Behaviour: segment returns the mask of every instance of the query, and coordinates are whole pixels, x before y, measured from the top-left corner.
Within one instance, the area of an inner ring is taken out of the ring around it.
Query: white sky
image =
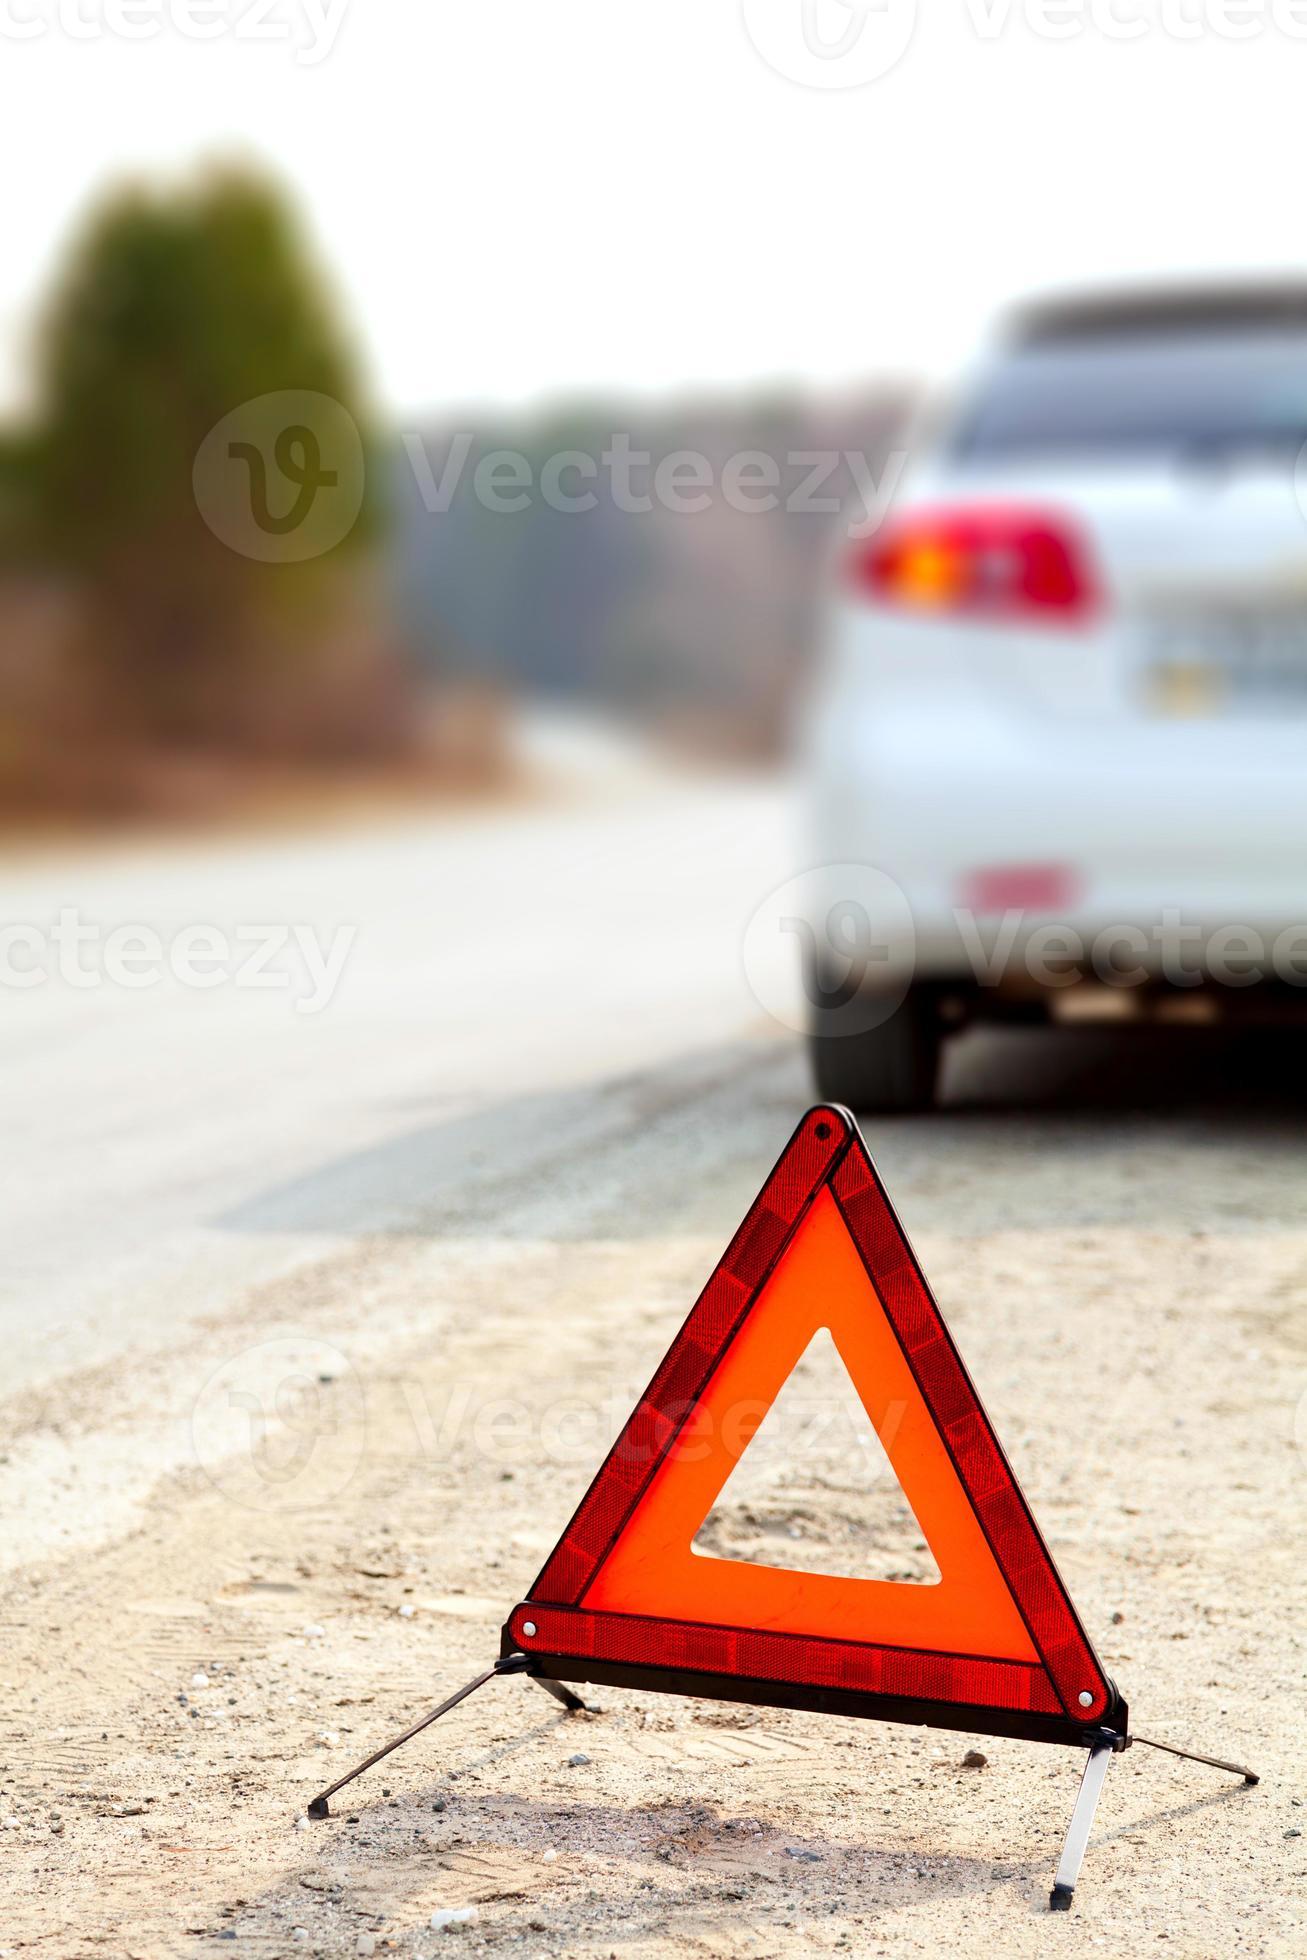
[[[138,42],[110,31],[114,7],[183,9],[187,0],[0,0],[0,148],[7,196],[0,268],[0,398],[16,396],[32,309],[86,200],[117,170],[178,166],[207,151],[247,148],[287,176],[351,305],[382,401],[402,411],[580,393],[742,385],[783,378],[836,387],[887,369],[935,372],[964,350],[995,305],[1034,286],[1167,271],[1283,267],[1307,260],[1302,184],[1307,45],[1259,15],[1259,0],[1227,1],[1256,37],[1237,43],[1208,28],[1182,43],[1159,17],[1210,18],[1227,0],[1109,0],[1119,19],[1153,21],[1136,41],[1115,42],[1089,21],[1068,41],[1040,39],[1023,16],[1038,0],[1005,0],[922,0],[914,40],[890,74],[857,88],[802,88],[767,66],[744,29],[744,0],[346,0],[337,40],[321,62],[297,62],[294,39],[249,40],[255,0],[189,0],[198,22],[227,23],[217,40],[188,41],[171,25]],[[303,0],[272,0],[265,28],[312,43]],[[841,0],[821,0],[823,33],[850,22]],[[59,10],[97,26],[98,37],[75,40]],[[43,31],[18,41],[12,24],[30,21]]]

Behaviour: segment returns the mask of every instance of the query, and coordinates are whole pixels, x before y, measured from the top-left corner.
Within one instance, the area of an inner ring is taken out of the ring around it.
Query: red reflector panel
[[[1006,1711],[1022,1710],[1088,1725],[1104,1715],[1112,1694],[851,1119],[838,1109],[818,1108],[806,1116],[691,1313],[508,1632],[523,1651],[658,1670],[689,1671]],[[693,1552],[694,1539],[762,1418],[819,1329],[828,1331],[887,1454],[941,1574],[937,1585],[919,1585],[789,1570]]]
[[[1076,905],[1084,893],[1084,880],[1073,867],[1061,864],[1036,864],[985,866],[967,874],[959,890],[959,904],[979,914],[998,913],[1012,909],[1021,910],[1054,911]]]
[[[522,1650],[632,1666],[688,1670],[753,1680],[1057,1715],[1063,1712],[1043,1669],[1034,1664],[899,1650],[863,1642],[820,1640],[749,1630],[709,1627],[531,1604],[518,1607],[508,1622],[513,1639]]]

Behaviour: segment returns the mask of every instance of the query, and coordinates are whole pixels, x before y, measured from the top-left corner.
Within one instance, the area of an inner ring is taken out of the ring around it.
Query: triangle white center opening
[[[770,1567],[913,1584],[939,1584],[941,1574],[882,1443],[870,1421],[828,1329],[819,1328],[750,1439],[692,1544],[694,1554]]]

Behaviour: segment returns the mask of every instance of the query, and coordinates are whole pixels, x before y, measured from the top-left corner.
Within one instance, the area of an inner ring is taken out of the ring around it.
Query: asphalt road
[[[785,1138],[808,1093],[798,1044],[764,1016],[739,966],[743,923],[790,865],[791,810],[782,789],[647,778],[489,815],[389,819],[336,834],[43,856],[5,874],[4,917],[33,927],[11,959],[53,977],[0,989],[0,1036],[11,1144],[4,1187],[2,1551],[7,1722],[0,1798],[27,1881],[0,1934],[48,1952],[221,1953],[232,1929],[251,1951],[353,1953],[362,1935],[416,1950],[429,1910],[479,1901],[478,1950],[767,1953],[819,1949],[1045,1951],[1044,1896],[1076,1769],[1059,1753],[994,1743],[982,1777],[913,1732],[746,1716],[637,1699],[585,1731],[586,1775],[568,1770],[576,1735],[532,1725],[520,1749],[503,1705],[474,1704],[455,1740],[457,1830],[432,1817],[434,1750],[395,1770],[396,1795],[351,1835],[308,1843],[290,1824],[331,1757],[361,1750],[477,1665]],[[869,1138],[1092,1631],[1149,1732],[1259,1762],[1256,1793],[1133,1753],[1115,1777],[1070,1943],[1131,1954],[1165,1936],[1171,1953],[1295,1951],[1305,1876],[1294,1725],[1301,1713],[1307,1248],[1302,1062],[1293,1043],[1020,1034],[959,1043],[936,1117],[868,1124]],[[830,1560],[872,1536],[875,1519],[812,1473],[770,1493],[779,1531]],[[236,984],[220,950],[246,931],[288,986]],[[62,978],[48,928],[68,907],[91,932]],[[506,1396],[526,1413],[510,1446],[486,1412]],[[277,1399],[289,1380],[313,1388],[313,1422]],[[189,1691],[195,1669],[232,1692]]]

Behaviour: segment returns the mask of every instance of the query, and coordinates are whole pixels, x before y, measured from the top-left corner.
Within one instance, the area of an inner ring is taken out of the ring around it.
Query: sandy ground
[[[1052,1920],[1044,1908],[1081,1758],[1029,1744],[601,1691],[601,1714],[569,1717],[526,1682],[498,1681],[359,1785],[336,1820],[296,1827],[313,1791],[491,1660],[503,1614],[520,1597],[808,1098],[801,1057],[703,966],[705,1039],[694,1047],[635,1015],[624,1035],[592,1008],[598,1069],[562,1068],[544,988],[537,1071],[485,1068],[479,1095],[459,1085],[457,1051],[484,1036],[455,1026],[439,1065],[421,1049],[416,1000],[399,997],[393,1066],[366,971],[333,1024],[335,1083],[272,1022],[234,1020],[275,1090],[233,1069],[220,1008],[204,1026],[214,1070],[139,1072],[134,1029],[180,1054],[158,1009],[77,1020],[76,1067],[106,1096],[123,1070],[113,1135],[74,1117],[55,1001],[45,1002],[43,1128],[32,1077],[7,1229],[29,1249],[10,1303],[0,1766],[0,1951],[49,1955],[636,1954],[938,1953],[1279,1954],[1307,1950],[1307,1781],[1303,1774],[1307,1316],[1302,1067],[1278,1051],[1183,1038],[1158,1055],[1083,1037],[967,1038],[938,1118],[869,1125],[868,1137],[1083,1615],[1142,1732],[1253,1762],[1259,1788],[1137,1748],[1113,1764],[1074,1914]],[[836,1432],[809,1448],[773,1450],[710,1525],[717,1547],[844,1569],[910,1569],[920,1550],[885,1478],[859,1478]],[[756,808],[740,809],[741,850],[770,848]],[[434,1932],[431,1914],[472,1906],[474,1920]]]

